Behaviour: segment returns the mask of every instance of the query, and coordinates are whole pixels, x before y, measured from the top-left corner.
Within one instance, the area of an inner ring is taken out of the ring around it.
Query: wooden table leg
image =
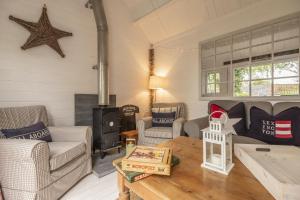
[[[130,199],[130,195],[129,190],[125,185],[125,180],[122,174],[118,173],[118,180],[119,196],[119,200],[128,200]]]

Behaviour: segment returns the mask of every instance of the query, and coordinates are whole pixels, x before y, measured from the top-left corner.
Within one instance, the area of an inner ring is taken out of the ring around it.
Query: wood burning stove
[[[103,0],[89,0],[86,6],[93,9],[95,20],[97,27],[98,49],[98,54],[97,65],[94,66],[93,69],[97,69],[98,85],[98,103],[99,107],[93,109],[93,152],[96,149],[100,149],[101,158],[104,158],[105,152],[111,149],[116,148],[120,151],[121,146],[120,143],[120,119],[119,108],[115,107],[110,107],[109,104],[108,67],[108,27],[103,4]]]
[[[117,148],[120,153],[121,144],[120,135],[120,115],[119,108],[117,107],[112,107],[100,106],[98,107],[93,109],[93,151],[94,153],[96,149],[99,149],[101,158],[105,157],[105,152],[113,149]]]

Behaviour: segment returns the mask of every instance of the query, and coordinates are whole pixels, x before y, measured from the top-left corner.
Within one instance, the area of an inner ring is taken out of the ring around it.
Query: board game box
[[[142,146],[136,146],[131,152],[131,153],[124,158],[123,157],[122,164],[122,170],[128,171],[132,171],[146,173],[155,174],[166,175],[170,175],[171,166],[172,154],[172,150],[169,148],[150,147]]]
[[[116,167],[117,171],[123,175],[126,179],[127,181],[131,183],[145,178],[152,175],[153,174],[148,174],[139,172],[123,171],[122,168],[122,159],[118,159],[113,161],[113,165]],[[179,164],[180,161],[178,157],[173,155],[172,158],[171,167],[172,167]]]

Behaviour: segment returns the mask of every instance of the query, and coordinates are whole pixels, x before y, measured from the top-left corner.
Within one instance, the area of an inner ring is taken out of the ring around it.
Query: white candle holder
[[[221,120],[213,120],[212,115],[217,112],[221,112],[222,111],[217,111],[210,114],[209,119],[210,120],[209,124],[209,128],[202,130],[203,134],[203,162],[201,166],[208,169],[216,171],[223,174],[228,175],[234,165],[232,162],[232,130],[228,130],[224,129],[224,123],[221,122]],[[227,120],[227,114],[222,112],[225,116],[225,124]]]

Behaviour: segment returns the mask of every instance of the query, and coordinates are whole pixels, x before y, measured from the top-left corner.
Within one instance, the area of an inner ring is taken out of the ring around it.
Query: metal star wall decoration
[[[9,19],[17,23],[22,26],[30,32],[31,34],[24,45],[20,48],[24,50],[42,45],[47,45],[58,53],[61,57],[65,57],[64,53],[62,51],[58,42],[58,38],[59,39],[63,37],[72,36],[72,33],[67,32],[54,28],[51,24],[47,14],[47,10],[46,5],[44,5],[41,16],[38,22],[37,23],[25,21],[21,19],[14,17],[10,15]]]

